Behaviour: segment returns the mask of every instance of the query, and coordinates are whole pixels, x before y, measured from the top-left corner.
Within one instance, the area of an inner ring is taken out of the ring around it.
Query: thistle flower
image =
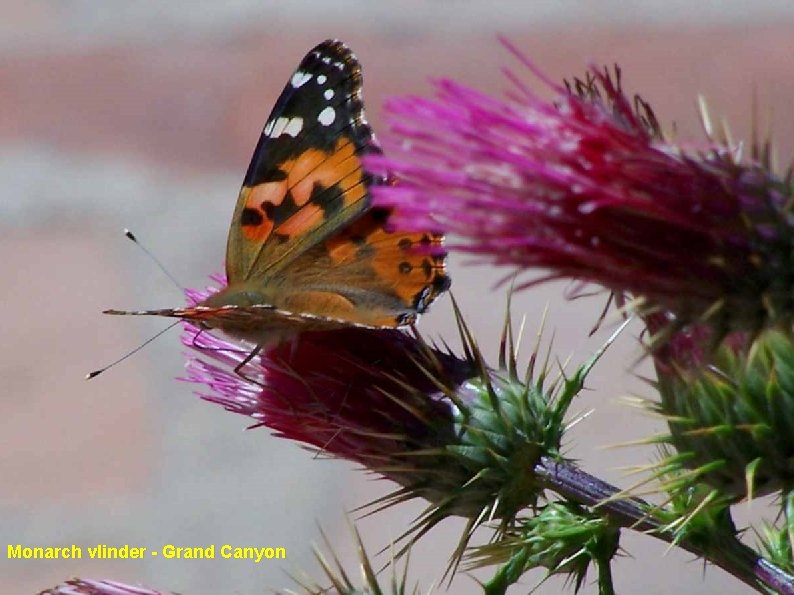
[[[276,435],[305,443],[327,454],[351,460],[389,477],[402,485],[414,483],[412,454],[430,451],[454,439],[453,403],[445,398],[445,392],[454,391],[475,373],[468,361],[429,347],[402,332],[351,328],[330,332],[306,332],[293,343],[284,343],[254,358],[238,375],[230,371],[247,357],[247,350],[187,324],[182,342],[200,353],[203,357],[187,359],[187,381],[206,385],[211,391],[200,396],[233,412],[253,417],[259,424],[275,430]],[[421,457],[414,457],[420,468],[427,462]],[[202,294],[190,293],[190,299],[202,299]]]
[[[552,101],[543,100],[510,75],[518,90],[504,101],[446,79],[435,82],[436,98],[397,97],[386,104],[391,130],[388,155],[368,158],[369,166],[393,172],[400,184],[376,189],[375,204],[400,207],[394,227],[409,230],[432,226],[463,238],[450,248],[480,256],[485,261],[522,270],[543,268],[544,276],[525,281],[524,287],[543,279],[568,278],[597,283],[622,296],[628,294],[644,312],[663,310],[673,313],[677,325],[708,317],[722,333],[732,329],[755,329],[780,321],[791,321],[794,292],[793,266],[794,231],[789,211],[792,195],[791,180],[778,178],[769,171],[768,158],[745,164],[727,144],[712,141],[701,151],[688,150],[665,140],[652,109],[638,97],[631,101],[622,91],[620,73],[592,69],[587,78],[562,86],[551,83],[511,48],[557,97]]]
[[[546,364],[538,372],[534,355],[525,378],[519,378],[513,356],[504,347],[500,370],[488,369],[460,318],[464,349],[464,358],[428,345],[419,338],[400,332],[352,328],[327,332],[304,333],[292,344],[283,344],[256,356],[237,374],[230,371],[247,357],[246,350],[187,325],[182,342],[199,354],[188,359],[186,380],[210,388],[199,395],[229,410],[252,417],[281,436],[299,441],[334,456],[345,458],[398,483],[402,487],[380,502],[389,505],[421,496],[431,504],[412,529],[417,537],[451,514],[470,518],[470,530],[489,519],[511,519],[522,508],[535,504],[544,489],[544,478],[535,471],[545,458],[563,463],[560,447],[566,426],[564,414],[598,356],[580,367],[570,378],[549,379]]]
[[[117,581],[86,579],[75,578],[67,581],[55,587],[43,591],[38,595],[167,595],[159,591],[155,591],[145,587],[126,584]]]

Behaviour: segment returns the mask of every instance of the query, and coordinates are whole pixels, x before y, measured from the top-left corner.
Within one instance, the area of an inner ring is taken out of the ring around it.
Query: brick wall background
[[[173,331],[106,375],[86,384],[82,375],[127,352],[164,326],[162,321],[104,318],[101,309],[176,306],[181,294],[119,232],[131,227],[186,286],[202,286],[208,273],[221,269],[228,223],[242,176],[267,112],[304,51],[328,36],[348,41],[363,63],[370,122],[380,130],[382,99],[399,92],[427,92],[427,77],[445,75],[497,93],[507,86],[498,69],[511,60],[494,37],[505,33],[554,79],[581,73],[590,62],[622,64],[626,88],[643,92],[665,125],[675,122],[682,138],[700,139],[695,97],[702,92],[740,138],[747,137],[754,91],[763,116],[770,114],[782,162],[791,158],[794,123],[787,110],[794,101],[794,5],[784,0],[757,2],[750,12],[745,2],[625,2],[421,1],[345,2],[236,0],[220,3],[95,0],[1,0],[0,35],[0,302],[2,306],[0,429],[0,543],[141,545],[230,543],[287,547],[287,564],[216,561],[9,561],[0,555],[0,593],[31,593],[75,575],[142,583],[191,595],[263,592],[290,584],[284,572],[313,567],[310,552],[321,524],[352,571],[354,554],[344,512],[387,492],[391,486],[371,480],[344,462],[322,460],[262,430],[242,432],[249,421],[197,400],[189,387],[173,379],[183,370],[177,333]],[[623,466],[646,463],[649,450],[600,448],[661,430],[658,423],[616,402],[617,396],[649,392],[631,371],[638,352],[629,333],[608,354],[589,380],[590,391],[574,409],[595,411],[570,434],[570,454],[607,480],[628,485]],[[619,593],[741,593],[743,588],[720,571],[690,563],[690,557],[645,537],[627,534],[622,545],[635,556],[617,561],[616,580]],[[560,284],[521,293],[513,304],[533,332],[547,303],[558,356],[586,357],[607,335],[586,339],[603,300],[559,301]],[[501,319],[492,306],[505,292],[485,290],[503,274],[452,258],[453,288],[488,355],[495,354]],[[463,524],[452,520],[426,537],[412,557],[412,574],[427,590],[440,574]],[[422,506],[405,506],[359,523],[371,553],[398,536]],[[455,339],[449,299],[445,299],[421,322],[424,335]],[[461,575],[451,588],[454,593],[478,593],[475,582]],[[742,510],[744,520],[763,512],[763,501]],[[552,578],[539,593],[558,593],[563,583]],[[523,593],[542,577],[531,574]]]

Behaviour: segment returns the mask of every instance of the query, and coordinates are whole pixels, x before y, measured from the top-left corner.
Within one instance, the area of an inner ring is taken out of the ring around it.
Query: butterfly
[[[206,330],[217,329],[233,337],[254,343],[257,350],[287,340],[305,331],[328,330],[352,326],[370,328],[396,328],[411,325],[451,283],[445,269],[446,254],[441,233],[402,233],[389,229],[391,210],[371,206],[371,191],[374,186],[394,183],[393,179],[368,172],[362,163],[363,156],[382,152],[364,115],[361,66],[351,50],[339,40],[326,40],[307,53],[284,88],[264,126],[240,190],[227,241],[226,260],[227,285],[196,305],[180,308],[138,311],[106,310],[110,314],[155,315],[180,318]]]

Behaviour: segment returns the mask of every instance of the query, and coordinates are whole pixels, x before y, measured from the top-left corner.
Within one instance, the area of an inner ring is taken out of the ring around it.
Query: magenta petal
[[[452,390],[473,374],[469,361],[430,347],[403,332],[353,328],[324,332],[305,332],[293,341],[259,353],[237,374],[232,370],[247,358],[251,348],[231,343],[211,333],[185,323],[181,342],[190,349],[183,380],[203,386],[198,396],[230,411],[251,417],[260,425],[270,428],[280,436],[299,441],[331,454],[357,462],[372,470],[406,467],[405,455],[430,448],[449,440],[453,429],[452,405],[437,383],[444,380]],[[189,294],[199,298],[207,293],[196,291]],[[400,478],[384,473],[399,482]]]
[[[463,239],[449,248],[482,256],[486,261],[527,271],[541,269],[545,278],[567,277],[600,284],[608,289],[639,298],[651,309],[668,309],[683,321],[717,311],[735,327],[759,325],[759,318],[790,313],[792,288],[786,282],[793,242],[790,188],[760,164],[737,164],[730,148],[711,143],[700,152],[684,149],[665,141],[648,106],[639,100],[637,110],[610,74],[593,69],[586,80],[567,88],[550,84],[534,66],[507,43],[508,48],[559,95],[552,102],[539,98],[518,81],[511,99],[502,100],[446,79],[435,82],[436,98],[396,97],[386,103],[391,132],[386,144],[387,156],[367,156],[366,166],[395,175],[397,185],[374,188],[374,204],[396,208],[393,227],[404,230],[439,229]]]

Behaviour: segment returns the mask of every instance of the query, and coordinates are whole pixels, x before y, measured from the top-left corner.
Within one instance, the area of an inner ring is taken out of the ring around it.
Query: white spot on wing
[[[334,90],[332,89],[328,89],[324,91],[324,98],[327,100],[331,100],[334,96]]]
[[[276,138],[280,136],[286,127],[289,121],[286,117],[280,117],[275,120],[268,136],[272,138]]]
[[[279,117],[274,121],[267,124],[264,131],[265,135],[271,138],[277,138],[284,134],[295,137],[299,134],[303,126],[303,119],[299,117],[288,118],[286,117]]]
[[[292,87],[297,88],[301,87],[304,84],[312,79],[312,74],[301,71],[296,71],[293,75],[291,81]]]
[[[283,132],[285,134],[295,137],[299,134],[302,129],[303,125],[303,119],[300,117],[292,117],[289,121]]]
[[[318,116],[318,122],[324,126],[330,126],[334,121],[336,116],[334,108],[330,106],[328,106],[322,110]]]
[[[322,74],[317,77],[317,83],[321,85],[325,83],[327,80],[327,76],[323,74]]]

